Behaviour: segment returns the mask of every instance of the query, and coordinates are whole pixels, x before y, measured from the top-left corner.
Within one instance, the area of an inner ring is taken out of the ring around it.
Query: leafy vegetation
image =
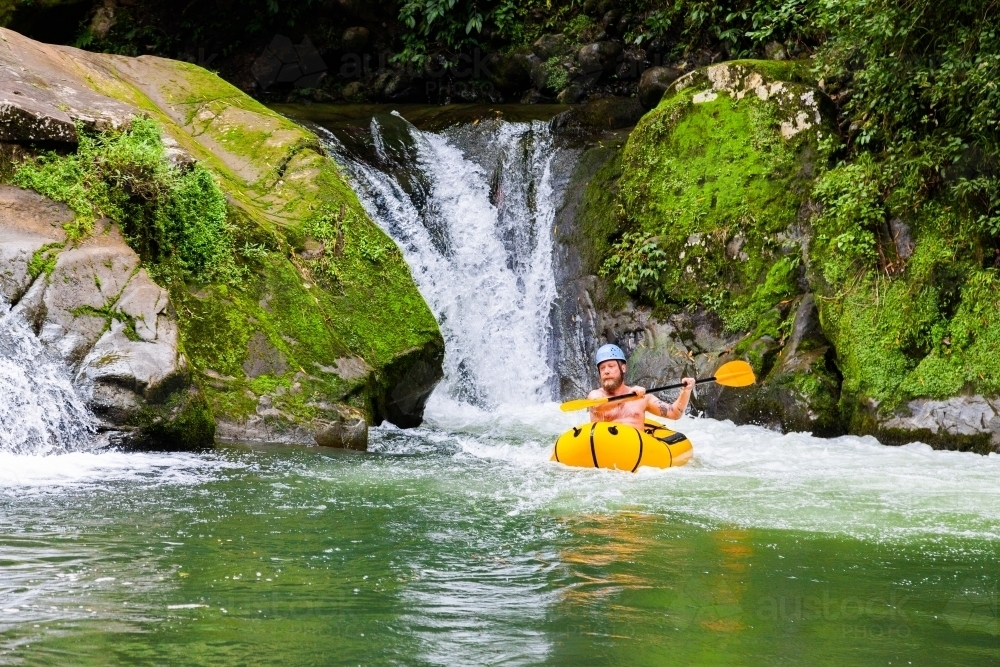
[[[185,274],[199,281],[221,280],[236,283],[241,277],[233,231],[229,224],[226,199],[211,173],[199,164],[186,170],[173,166],[166,160],[159,125],[152,120],[137,116],[124,131],[95,134],[78,127],[80,139],[77,151],[67,155],[49,152],[25,163],[13,174],[13,183],[67,204],[76,215],[68,227],[72,240],[90,233],[97,218],[106,217],[119,224],[127,240],[147,263],[173,262]],[[32,260],[32,270],[46,270],[43,256]]]

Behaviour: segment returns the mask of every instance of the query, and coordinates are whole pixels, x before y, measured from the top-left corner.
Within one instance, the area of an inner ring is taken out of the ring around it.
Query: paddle
[[[696,380],[696,384],[715,382],[721,385],[731,387],[742,387],[754,384],[756,380],[752,367],[746,361],[733,361],[722,365],[716,372],[714,376]],[[623,395],[593,399],[576,399],[561,404],[561,411],[573,411],[590,408],[611,402],[633,400],[639,398],[634,392]],[[683,387],[683,383],[676,383],[647,390],[646,394]]]

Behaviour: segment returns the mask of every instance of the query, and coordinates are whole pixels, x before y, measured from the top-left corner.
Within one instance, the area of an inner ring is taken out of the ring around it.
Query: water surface
[[[696,444],[696,459],[685,468],[639,473],[569,469],[547,461],[552,437],[573,420],[550,404],[513,413],[485,412],[435,397],[429,425],[417,430],[375,429],[373,453],[361,454],[314,448],[227,448],[203,454],[154,455],[117,453],[34,456],[3,454],[0,463],[0,662],[7,664],[176,664],[551,665],[1000,664],[997,594],[998,457],[935,451],[921,444],[892,449],[863,438],[818,439],[689,418],[680,423]]]

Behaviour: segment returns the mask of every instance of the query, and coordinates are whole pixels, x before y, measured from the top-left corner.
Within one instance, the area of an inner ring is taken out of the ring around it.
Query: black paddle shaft
[[[682,383],[676,383],[647,390],[647,394],[666,390],[680,388],[685,385]],[[626,394],[612,397],[607,400],[611,402],[633,398],[637,395],[634,392]],[[696,379],[695,384],[707,383],[716,381],[716,377],[714,376],[708,378]]]

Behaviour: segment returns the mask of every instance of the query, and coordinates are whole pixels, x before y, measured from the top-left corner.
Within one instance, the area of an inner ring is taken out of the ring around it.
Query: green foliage
[[[731,0],[720,2],[708,0],[676,0],[664,7],[660,4],[650,3],[644,24],[630,38],[637,45],[657,39],[674,38],[679,51],[705,47],[724,49],[733,58],[750,57],[761,52],[763,45],[772,41],[813,45],[822,35],[822,26],[817,19],[824,9],[824,4],[816,0]]]
[[[227,221],[227,202],[213,176],[199,164],[185,171],[172,166],[165,158],[160,127],[152,120],[136,116],[125,131],[94,134],[79,128],[80,141],[76,152],[68,155],[46,153],[20,166],[12,180],[17,185],[34,190],[55,200],[64,202],[75,212],[75,219],[68,227],[71,238],[79,238],[91,232],[96,218],[105,217],[120,225],[127,240],[147,263],[174,262],[189,276],[202,281],[217,280],[238,281],[243,273],[238,266],[232,231]]]
[[[562,59],[558,56],[553,56],[546,61],[543,66],[546,73],[546,85],[549,89],[558,91],[566,87],[569,81],[568,73],[562,65]]]
[[[615,285],[628,292],[642,291],[655,299],[662,299],[666,296],[662,291],[660,279],[661,273],[669,266],[666,252],[659,246],[656,238],[635,232],[626,232],[620,241],[614,245],[600,272],[601,277],[610,278]]]

